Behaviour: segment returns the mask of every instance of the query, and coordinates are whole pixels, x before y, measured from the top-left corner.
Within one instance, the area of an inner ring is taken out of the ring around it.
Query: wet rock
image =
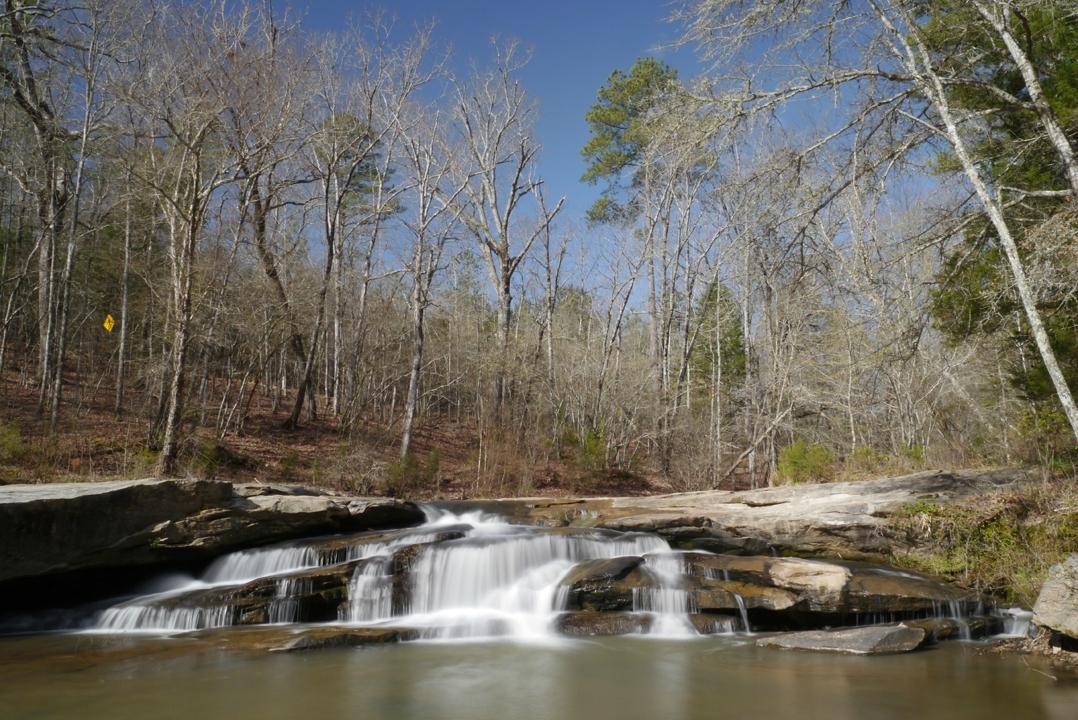
[[[639,570],[644,558],[633,556],[585,561],[575,566],[560,583],[565,589],[566,607],[571,610],[586,610],[599,612],[626,611],[633,609],[633,589],[655,586],[653,577]]]
[[[925,630],[930,641],[935,642],[945,640],[964,639],[980,639],[993,636],[1003,632],[1004,627],[1002,618],[991,616],[984,616],[960,620],[952,618],[927,618],[902,621],[909,627],[920,628]]]
[[[759,647],[766,647],[861,655],[876,655],[901,653],[913,651],[924,643],[927,633],[923,628],[908,626],[900,624],[892,626],[875,626],[837,630],[822,630],[791,633],[761,639],[756,642]]]
[[[186,634],[177,639],[189,643],[194,650],[209,648],[241,653],[289,652],[329,648],[354,647],[405,642],[418,639],[421,635],[416,629],[401,627],[348,627],[320,625],[316,626],[289,626],[237,627],[206,630]]]
[[[867,614],[909,616],[920,614],[935,614],[950,606],[969,611],[975,607],[979,598],[946,583],[920,574],[864,563],[767,557],[749,557],[687,553],[682,555],[689,570],[688,586],[694,593],[699,610],[737,610],[736,596],[740,596],[746,608],[797,613],[799,623],[821,626]]]
[[[686,570],[679,586],[690,594],[690,607],[699,612],[738,615],[743,609],[762,626],[777,629],[812,628],[886,621],[964,611],[967,615],[977,606],[977,597],[943,582],[923,575],[870,564],[788,558],[717,555],[691,552],[679,554]],[[655,587],[656,578],[647,571],[647,560],[629,557],[581,563],[564,580],[568,610],[619,611],[632,609],[634,592]]]
[[[146,607],[168,611],[203,609],[207,613],[219,618],[227,618],[229,625],[251,625],[272,622],[324,622],[335,621],[340,617],[341,609],[348,601],[348,584],[357,568],[364,566],[370,560],[357,560],[336,565],[258,579],[241,585],[196,590],[169,598],[155,601]]]
[[[320,649],[389,644],[409,641],[419,639],[420,635],[417,630],[408,628],[377,627],[373,628],[324,628],[307,630],[280,645],[270,648],[270,652],[291,652]]]
[[[912,572],[858,563],[849,565],[851,576],[846,589],[845,604],[850,613],[909,613],[934,611],[946,605],[952,605],[969,612],[979,599],[969,592],[927,576]]]
[[[577,637],[584,636],[609,636],[646,633],[650,628],[654,618],[650,615],[619,612],[605,612],[585,611],[562,613],[555,621],[555,628],[560,634]]]
[[[697,613],[689,614],[689,619],[695,630],[701,635],[721,634],[744,630],[741,626],[738,618],[732,616]]]
[[[1034,606],[1034,623],[1074,640],[1078,638],[1078,554],[1071,554],[1067,560],[1052,566]]]

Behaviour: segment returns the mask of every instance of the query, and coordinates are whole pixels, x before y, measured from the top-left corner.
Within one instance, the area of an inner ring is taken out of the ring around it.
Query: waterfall
[[[317,567],[321,564],[321,555],[316,547],[310,545],[275,547],[230,553],[213,562],[202,574],[201,579],[207,584],[238,584],[262,577],[299,570]]]
[[[1020,638],[1029,637],[1033,626],[1032,621],[1033,615],[1032,611],[1017,607],[999,610],[999,616],[1001,616],[1003,621],[1003,637],[1009,637]]]
[[[477,511],[457,514],[426,507],[427,522],[416,529],[309,540],[232,553],[213,561],[198,578],[172,576],[146,588],[157,591],[120,602],[96,614],[95,632],[178,632],[252,622],[291,623],[301,621],[304,597],[312,592],[312,582],[304,571],[355,562],[347,581],[347,601],[337,609],[337,622],[358,625],[392,624],[418,628],[424,637],[436,639],[492,637],[551,638],[558,615],[568,609],[569,588],[561,582],[577,563],[622,557],[644,557],[640,570],[648,576],[651,586],[633,591],[633,611],[652,615],[650,635],[691,637],[697,634],[688,616],[695,611],[693,595],[684,589],[685,568],[682,556],[656,535],[582,529],[544,529],[514,525],[497,516]],[[251,592],[272,593],[261,616],[257,606],[233,605],[233,598],[249,597]],[[398,562],[397,553],[414,544],[422,547]],[[255,581],[261,583],[248,590],[242,586]],[[269,577],[272,589],[260,582]]]
[[[390,558],[386,556],[373,557],[366,563],[357,567],[349,584],[349,605],[342,609],[341,619],[348,622],[359,623],[377,621],[389,618],[392,613],[392,591],[393,579],[390,573]]]
[[[282,578],[276,582],[275,591],[275,596],[268,609],[268,622],[272,624],[291,623],[298,621],[300,607],[298,598],[301,594],[310,592],[311,581],[301,578]]]
[[[97,629],[115,632],[173,632],[222,627],[233,625],[237,617],[234,608],[226,607],[205,607],[179,608],[137,604],[129,604],[111,607],[102,612],[97,622]]]
[[[698,634],[688,619],[688,614],[696,611],[694,599],[682,586],[686,569],[680,556],[674,553],[650,554],[645,557],[645,570],[656,582],[655,587],[636,588],[633,592],[633,612],[649,612],[655,616],[650,630],[650,634],[666,636],[690,636]]]
[[[576,564],[588,560],[638,555],[669,548],[666,542],[656,536],[594,532],[567,534],[541,532],[482,517],[470,517],[476,530],[465,539],[447,542],[425,548],[411,569],[411,601],[403,625],[426,627],[430,637],[477,637],[508,634],[525,637],[547,636],[558,609],[563,609],[566,596],[558,581]]]

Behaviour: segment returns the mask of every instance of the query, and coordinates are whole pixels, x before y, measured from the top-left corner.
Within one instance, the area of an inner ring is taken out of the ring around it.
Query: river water
[[[615,718],[619,720],[689,720],[717,718],[825,718],[833,720],[917,718],[1075,719],[1078,706],[1078,685],[1057,683],[1026,667],[1019,658],[983,654],[980,645],[954,642],[908,655],[869,657],[832,656],[758,648],[747,638],[717,637],[678,641],[637,637],[534,643],[512,641],[455,643],[429,642],[356,649],[337,649],[303,653],[247,655],[217,650],[190,651],[182,638],[127,637],[120,639],[96,635],[64,634],[0,638],[0,718],[106,720],[192,720],[204,718],[362,718],[366,720],[565,720]]]
[[[871,657],[821,655],[757,648],[745,614],[723,635],[700,636],[688,619],[694,608],[684,587],[683,557],[656,535],[526,528],[480,512],[455,515],[431,508],[426,525],[403,531],[288,543],[229,554],[214,561],[196,577],[166,573],[136,593],[87,608],[75,608],[2,626],[7,632],[37,630],[37,634],[0,635],[0,718],[77,718],[84,720],[242,718],[361,718],[365,720],[546,720],[742,718],[950,718],[1078,719],[1078,685],[1055,682],[1017,658],[986,654],[985,645],[954,641],[907,655]],[[271,654],[246,641],[237,608],[221,604],[219,591],[238,588],[255,579],[273,590],[266,631],[298,629],[298,599],[310,568],[347,568],[348,596],[334,624],[355,628],[397,625],[417,629],[421,640],[398,645]],[[640,555],[651,584],[633,591],[632,612],[653,616],[648,634],[590,640],[565,638],[553,626],[567,603],[563,578],[580,563],[609,560]],[[406,573],[411,589],[406,603],[394,603],[393,557],[404,550],[417,551]]]

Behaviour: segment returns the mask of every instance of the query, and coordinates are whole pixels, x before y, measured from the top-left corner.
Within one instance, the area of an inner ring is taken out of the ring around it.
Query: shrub
[[[827,449],[818,444],[812,444],[802,440],[798,440],[793,443],[781,449],[778,456],[777,468],[779,477],[782,481],[793,484],[808,482],[825,482],[832,479],[834,472],[832,455]]]
[[[604,428],[600,426],[581,435],[571,428],[567,429],[563,435],[562,442],[563,446],[571,448],[575,451],[576,461],[581,468],[594,472],[600,471],[606,468],[606,452],[607,448]]]
[[[292,480],[296,471],[299,468],[301,461],[299,454],[295,450],[290,450],[281,458],[280,465],[281,480]]]
[[[234,471],[252,468],[253,464],[250,459],[234,451],[222,442],[215,440],[200,445],[193,451],[189,464],[191,471],[199,477],[212,477],[223,471]]]
[[[0,423],[0,464],[9,464],[18,463],[27,455],[28,449],[23,441],[21,433],[18,427],[12,423]]]
[[[925,500],[917,501],[893,516],[890,523],[911,550],[897,553],[894,560],[897,564],[944,577],[977,590],[991,593],[1009,602],[1031,607],[1050,566],[1078,550],[1078,494],[1071,480],[1064,479],[1052,483],[1033,485],[959,504],[940,504]]]
[[[428,455],[425,463],[421,463],[415,453],[408,453],[401,461],[390,463],[386,469],[387,494],[394,496],[401,496],[414,493],[418,489],[429,489],[436,479],[440,468],[440,452],[435,448]]]

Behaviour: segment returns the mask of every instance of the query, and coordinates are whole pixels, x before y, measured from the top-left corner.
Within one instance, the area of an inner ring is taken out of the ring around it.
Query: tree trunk
[[[414,332],[413,349],[408,391],[405,408],[400,456],[401,460],[405,460],[410,451],[414,421],[418,402],[424,344],[424,303],[419,285],[421,281],[417,278],[412,300],[413,304],[413,328]]]

